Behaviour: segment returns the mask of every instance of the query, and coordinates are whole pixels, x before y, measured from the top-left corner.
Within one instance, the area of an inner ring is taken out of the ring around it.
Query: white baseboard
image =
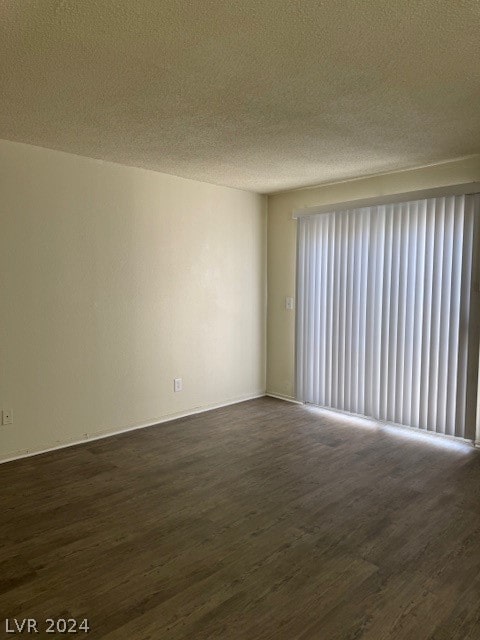
[[[154,426],[186,417],[199,414],[221,408],[259,398],[265,397],[266,393],[262,392],[254,395],[241,396],[221,403],[201,406],[183,412],[168,414],[145,423],[123,427],[116,430],[109,429],[98,431],[92,434],[85,434],[84,437],[78,440],[61,442],[55,445],[51,446],[46,445],[42,448],[37,450],[23,450],[12,452],[7,458],[0,458],[0,464],[34,456],[65,448],[71,447],[106,438],[136,430]]]
[[[268,397],[270,397],[289,402],[297,404],[304,404],[295,398],[290,396],[279,394],[271,393],[267,391],[265,395]]]

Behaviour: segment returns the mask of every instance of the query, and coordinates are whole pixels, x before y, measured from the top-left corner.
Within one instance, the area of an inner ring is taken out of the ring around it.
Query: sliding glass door
[[[298,218],[297,309],[297,397],[302,401],[404,425],[472,439],[475,435],[476,383],[478,364],[478,330],[470,331],[473,322],[478,323],[472,304],[472,273],[475,218],[479,205],[479,195],[436,198],[306,216]]]

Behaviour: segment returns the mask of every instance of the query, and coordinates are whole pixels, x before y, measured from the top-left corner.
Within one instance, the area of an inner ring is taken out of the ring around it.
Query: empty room
[[[107,640],[474,640],[480,639],[480,5],[477,0],[0,0],[0,637],[80,637]]]

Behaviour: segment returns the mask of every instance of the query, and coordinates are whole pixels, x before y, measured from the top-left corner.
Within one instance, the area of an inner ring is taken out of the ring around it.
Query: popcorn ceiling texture
[[[0,103],[0,137],[233,187],[268,192],[443,161],[480,152],[480,2],[474,0],[165,0],[0,0],[0,65],[2,96]]]

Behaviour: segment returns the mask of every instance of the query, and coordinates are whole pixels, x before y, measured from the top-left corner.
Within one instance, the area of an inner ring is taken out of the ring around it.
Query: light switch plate
[[[12,424],[13,422],[13,411],[10,409],[4,409],[2,412],[2,424],[5,425]]]
[[[285,308],[288,310],[293,310],[294,306],[294,301],[293,297],[286,297],[285,300]]]

